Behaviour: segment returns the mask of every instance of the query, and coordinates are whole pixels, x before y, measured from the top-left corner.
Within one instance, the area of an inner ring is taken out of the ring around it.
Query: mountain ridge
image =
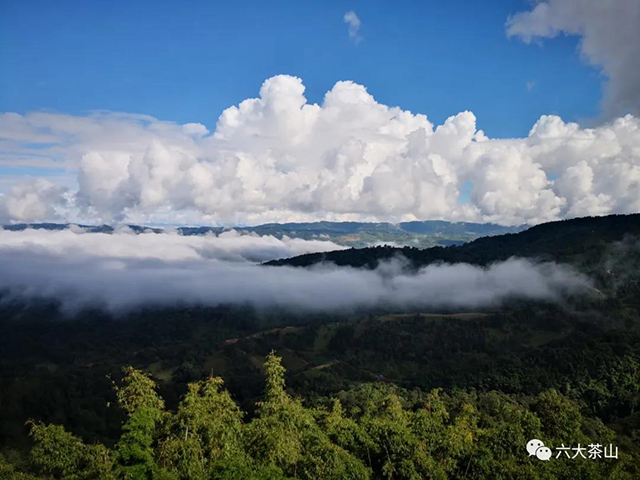
[[[309,240],[320,240],[331,241],[343,246],[360,247],[383,243],[424,247],[439,245],[443,246],[461,244],[483,236],[489,236],[520,231],[526,226],[503,226],[489,223],[457,222],[450,222],[439,220],[429,220],[425,221],[403,222],[396,224],[385,222],[331,222],[327,221],[311,222],[270,223],[253,226],[233,227],[193,226],[174,227],[183,235],[203,235],[211,233],[218,235],[224,232],[234,230],[241,233],[264,235],[270,235],[280,239],[284,236]],[[92,233],[114,233],[118,228],[111,225],[96,225],[44,223],[23,223],[3,226],[4,230],[17,231],[28,229],[63,230],[75,225]],[[162,233],[167,231],[168,227],[163,228],[129,224],[125,226],[137,233]]]
[[[575,262],[577,256],[584,257],[585,262],[592,263],[600,261],[606,245],[621,240],[626,236],[640,236],[640,214],[617,214],[608,216],[575,218],[540,224],[517,233],[508,233],[501,235],[480,237],[462,245],[439,246],[423,249],[408,247],[379,246],[328,252],[306,254],[286,259],[273,260],[263,264],[270,266],[287,266],[306,267],[325,262],[333,263],[338,266],[348,266],[358,268],[374,268],[381,262],[402,254],[414,267],[421,267],[437,262],[484,265],[516,256],[541,260]]]

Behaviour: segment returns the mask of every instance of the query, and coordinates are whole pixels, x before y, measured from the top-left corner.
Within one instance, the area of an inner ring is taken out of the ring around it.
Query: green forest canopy
[[[123,380],[115,385],[118,407],[127,413],[120,438],[111,449],[97,443],[87,444],[60,426],[29,421],[33,445],[28,460],[14,466],[10,458],[0,457],[0,477],[10,479],[50,478],[63,479],[276,479],[297,478],[302,479],[543,478],[638,478],[638,458],[622,450],[618,459],[583,459],[553,458],[546,462],[528,456],[524,447],[531,438],[542,439],[547,446],[602,444],[614,442],[615,434],[598,420],[583,417],[578,404],[552,389],[534,396],[517,397],[494,392],[457,391],[448,395],[436,389],[424,394],[403,391],[387,384],[366,384],[310,408],[287,392],[280,358],[272,352],[266,358],[264,391],[254,416],[249,420],[225,389],[222,378],[214,377],[191,383],[176,410],[168,411],[151,377],[131,367],[125,368]]]

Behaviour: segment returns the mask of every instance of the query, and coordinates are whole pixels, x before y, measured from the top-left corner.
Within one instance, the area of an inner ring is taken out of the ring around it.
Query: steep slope
[[[463,245],[422,249],[409,247],[397,248],[387,246],[309,254],[287,259],[270,261],[265,265],[278,266],[286,265],[301,267],[309,266],[322,262],[330,262],[340,266],[349,266],[359,268],[375,268],[380,261],[387,260],[400,255],[409,260],[414,267],[420,267],[436,262],[456,263],[461,262],[483,265],[515,256],[530,258],[543,261],[553,261],[591,266],[602,262],[603,256],[611,253],[612,244],[621,240],[640,236],[640,214],[580,218],[537,225],[522,232],[489,237],[483,237]]]

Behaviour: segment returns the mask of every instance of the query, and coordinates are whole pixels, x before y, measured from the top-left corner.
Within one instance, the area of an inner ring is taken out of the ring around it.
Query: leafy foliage
[[[150,377],[131,367],[126,368],[122,384],[115,386],[119,404],[128,417],[122,428],[122,437],[111,450],[99,444],[86,444],[60,426],[30,422],[33,445],[31,452],[32,468],[22,471],[0,456],[0,471],[4,478],[105,479],[278,479],[392,479],[405,480],[461,478],[603,478],[632,479],[638,472],[638,459],[623,451],[618,461],[573,461],[561,459],[546,463],[529,457],[524,449],[529,438],[540,438],[548,445],[613,441],[615,434],[602,424],[584,418],[577,403],[552,389],[532,397],[516,397],[497,392],[458,391],[448,394],[436,389],[427,394],[406,392],[387,383],[367,384],[340,394],[340,398],[324,399],[315,407],[308,407],[287,392],[281,359],[271,352],[265,358],[265,390],[254,417],[248,422],[225,388],[220,377],[190,383],[176,411],[166,411]]]

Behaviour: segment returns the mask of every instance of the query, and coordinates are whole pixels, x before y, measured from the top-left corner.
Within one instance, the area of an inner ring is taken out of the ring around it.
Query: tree
[[[113,462],[110,451],[102,445],[86,445],[81,440],[65,430],[63,426],[49,425],[30,421],[31,427],[30,434],[34,442],[34,446],[31,451],[31,457],[38,470],[53,477],[68,480],[78,480],[99,478],[104,480],[115,478],[113,474]]]
[[[168,422],[166,436],[160,441],[158,457],[162,466],[178,474],[179,478],[192,479],[208,478],[218,464],[246,464],[247,460],[244,450],[244,436],[242,420],[243,414],[227,391],[223,389],[223,379],[211,377],[206,380],[189,384],[187,393],[182,400],[176,413]]]
[[[128,419],[122,428],[123,432],[115,448],[116,462],[116,469],[119,475],[132,480],[152,478],[160,474],[160,470],[155,461],[154,450],[154,443],[159,425],[164,415],[164,401],[157,395],[155,382],[146,374],[131,367],[126,367],[124,370],[123,387],[114,384],[119,405],[123,408],[128,415]]]
[[[258,416],[249,425],[248,431],[249,441],[249,452],[258,462],[268,465],[272,464],[282,469],[286,475],[301,478],[313,479],[317,478],[332,479],[369,479],[369,472],[362,462],[342,448],[332,443],[330,439],[319,426],[314,415],[318,413],[304,408],[300,400],[292,398],[285,390],[284,369],[281,363],[281,359],[272,352],[267,357],[265,362],[266,382],[264,400],[258,403]]]

